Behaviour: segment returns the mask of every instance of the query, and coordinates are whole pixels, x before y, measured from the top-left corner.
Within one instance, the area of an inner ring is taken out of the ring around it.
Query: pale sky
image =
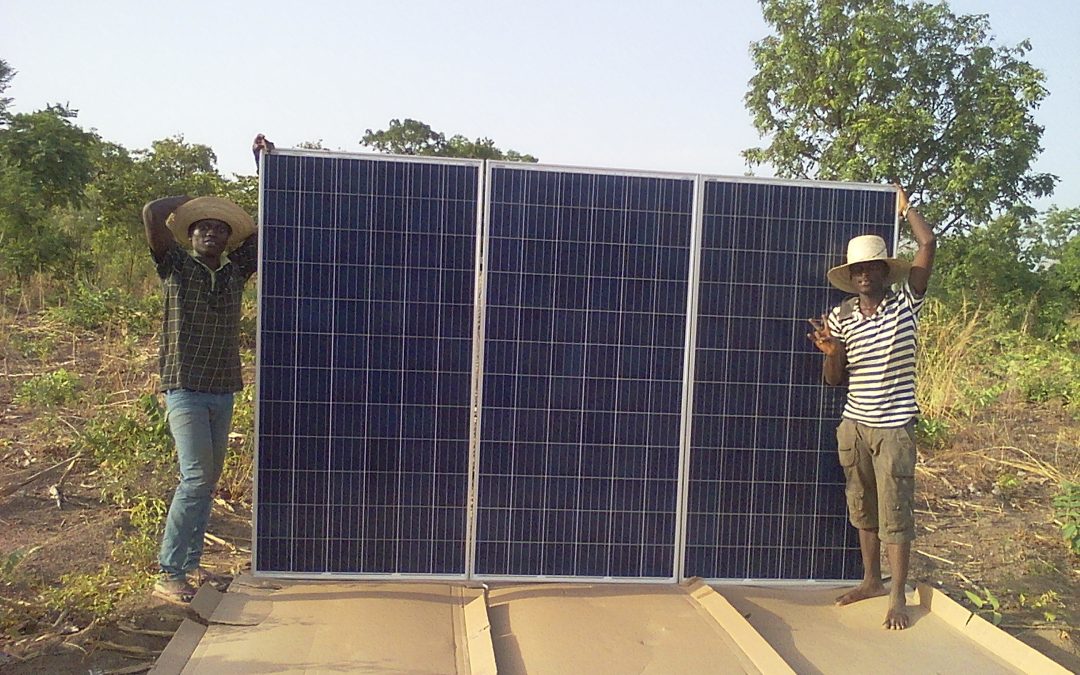
[[[739,151],[760,143],[742,100],[753,72],[748,47],[768,33],[755,0],[702,2],[578,1],[460,1],[206,2],[6,0],[0,17],[0,57],[18,71],[6,95],[15,98],[14,111],[27,112],[62,101],[79,110],[78,124],[130,149],[147,148],[151,141],[177,134],[215,149],[222,173],[254,173],[250,139],[260,130],[282,148],[320,139],[327,148],[357,152],[365,129],[385,128],[390,119],[412,117],[446,133],[491,137],[499,147],[533,154],[546,163],[736,175],[747,172]],[[1080,13],[1074,0],[954,0],[950,4],[957,13],[987,13],[998,44],[1013,45],[1027,37],[1034,46],[1027,59],[1045,72],[1050,93],[1035,117],[1045,128],[1042,156],[1035,168],[1061,176],[1055,195],[1036,206],[1080,207],[1080,137],[1076,121],[1080,105]]]

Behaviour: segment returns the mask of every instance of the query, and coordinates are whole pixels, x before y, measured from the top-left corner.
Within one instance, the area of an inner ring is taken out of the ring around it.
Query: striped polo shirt
[[[924,297],[916,296],[906,281],[898,290],[889,292],[872,316],[866,318],[858,308],[857,298],[848,299],[833,309],[828,320],[831,333],[845,344],[847,357],[848,389],[843,417],[875,427],[895,427],[904,425],[920,412],[915,397],[915,373],[918,315],[924,303]],[[853,311],[841,311],[846,305],[849,309],[854,299]]]

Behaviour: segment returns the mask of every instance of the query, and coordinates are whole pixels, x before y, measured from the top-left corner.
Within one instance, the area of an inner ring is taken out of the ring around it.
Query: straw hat
[[[888,265],[889,269],[886,285],[891,286],[906,279],[910,270],[911,263],[900,259],[889,257],[885,241],[878,235],[863,235],[854,238],[849,241],[847,249],[846,264],[834,267],[828,271],[827,278],[833,286],[848,293],[857,294],[858,290],[851,280],[849,267],[858,263],[877,260],[883,261]]]
[[[213,196],[205,196],[192,199],[182,204],[168,217],[166,224],[172,232],[177,242],[186,248],[192,248],[189,233],[191,225],[201,220],[213,219],[227,223],[232,231],[226,246],[227,251],[235,248],[257,230],[255,224],[248,213],[230,200]]]

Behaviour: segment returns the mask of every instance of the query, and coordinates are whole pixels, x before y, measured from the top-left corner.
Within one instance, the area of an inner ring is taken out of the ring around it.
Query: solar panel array
[[[857,544],[846,517],[833,435],[843,392],[821,385],[820,358],[806,338],[806,317],[823,312],[841,297],[823,278],[852,235],[872,233],[895,237],[894,194],[889,188],[566,168],[496,162],[480,162],[284,151],[263,158],[254,569],[273,574],[603,579],[754,578],[770,579],[851,578],[857,571]]]
[[[295,573],[371,573],[464,574],[475,295],[475,254],[478,228],[479,162],[421,162],[398,159],[273,154],[264,158],[262,189],[258,388],[258,442],[255,570]]]

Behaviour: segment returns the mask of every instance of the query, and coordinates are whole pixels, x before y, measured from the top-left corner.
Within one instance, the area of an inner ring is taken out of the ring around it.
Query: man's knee
[[[183,476],[179,484],[178,490],[182,491],[185,495],[198,498],[210,496],[214,490],[217,480],[214,476],[204,473],[194,473]]]

